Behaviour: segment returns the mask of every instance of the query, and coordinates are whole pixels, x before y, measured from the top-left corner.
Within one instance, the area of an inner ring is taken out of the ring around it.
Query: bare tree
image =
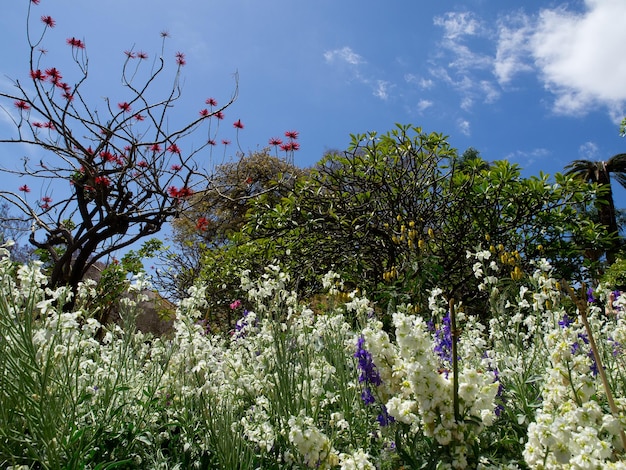
[[[97,106],[90,102],[84,85],[88,78],[88,61],[84,41],[74,38],[66,39],[76,69],[70,72],[77,78],[72,82],[64,80],[62,71],[48,63],[42,44],[47,31],[56,25],[51,16],[41,16],[42,30],[36,34],[32,23],[40,18],[33,12],[39,1],[30,1],[28,8],[27,36],[30,49],[28,80],[14,80],[15,91],[0,93],[5,102],[2,109],[14,123],[15,131],[12,136],[0,136],[0,143],[30,146],[41,158],[23,157],[23,165],[17,168],[1,168],[0,171],[37,181],[39,193],[35,198],[25,183],[14,190],[0,190],[0,197],[11,204],[32,221],[29,242],[48,254],[51,261],[50,284],[76,286],[91,265],[120,249],[158,232],[170,217],[176,216],[197,187],[204,189],[211,186],[210,167],[201,168],[195,157],[214,145],[218,119],[223,119],[223,110],[236,99],[237,82],[235,77],[234,93],[222,107],[212,98],[206,99],[186,122],[174,128],[173,107],[181,97],[180,72],[186,61],[184,53],[172,54],[174,75],[167,80],[164,47],[168,34],[162,33],[163,43],[160,56],[150,63],[146,52],[127,50],[121,72],[123,99],[117,100],[106,98]],[[201,143],[192,148],[186,137],[199,131],[207,132]],[[168,84],[161,98],[154,99],[164,88],[161,81],[165,78]]]

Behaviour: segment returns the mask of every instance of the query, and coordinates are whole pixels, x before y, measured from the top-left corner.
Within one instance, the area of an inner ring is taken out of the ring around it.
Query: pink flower
[[[213,98],[209,98],[205,101],[207,105],[213,106],[217,106],[217,101]]]
[[[286,131],[284,135],[288,138],[291,139],[295,140],[298,139],[299,133],[298,131],[293,130],[291,131]]]
[[[241,300],[237,299],[239,300],[236,300],[230,304],[230,308],[233,310],[234,310],[240,307],[242,304]]]
[[[178,164],[174,164],[171,166],[171,170],[174,171],[180,171],[182,168],[182,166]]]
[[[217,111],[214,115],[217,119],[221,120],[224,119],[224,113],[221,111]]]
[[[269,140],[269,144],[273,146],[278,146],[282,144],[283,143],[281,139],[276,137],[274,137]]]
[[[203,109],[199,112],[200,116],[204,117],[208,117],[209,116],[209,112],[208,109]]]
[[[134,59],[136,56],[134,52],[127,50],[123,53],[130,59]]]
[[[31,3],[35,5],[39,5],[40,4],[40,0],[31,0]]]
[[[124,112],[129,112],[131,111],[131,107],[129,103],[127,102],[120,102],[122,103],[118,103],[118,107]]]
[[[148,163],[144,160],[140,160],[142,161],[137,162],[137,166],[141,168],[146,168],[148,167]]]
[[[136,53],[136,57],[140,59],[140,60],[144,60],[148,58],[148,54],[142,51],[140,51]]]
[[[26,101],[22,100],[18,100],[14,102],[15,107],[23,111],[26,111],[30,109],[31,107]]]
[[[185,54],[181,52],[176,52],[175,56],[176,58],[176,63],[180,66],[184,66],[186,63]]]
[[[133,118],[137,121],[144,121],[146,117],[138,113],[133,116]]]
[[[238,129],[242,129],[245,127],[239,118],[234,124],[233,122],[233,126]]]
[[[222,142],[222,144],[226,146],[230,144],[231,142],[231,141],[227,139],[223,139]]]
[[[41,21],[48,27],[52,28],[56,25],[56,21],[50,16],[41,16]]]
[[[161,151],[162,149],[160,145],[156,143],[155,143],[150,146],[150,150],[156,153],[162,152]]]
[[[32,190],[25,184],[18,188],[19,190],[25,193],[28,193]]]

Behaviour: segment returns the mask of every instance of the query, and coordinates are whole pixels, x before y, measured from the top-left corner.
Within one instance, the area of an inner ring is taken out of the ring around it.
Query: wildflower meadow
[[[410,304],[383,314],[358,290],[346,292],[338,275],[330,271],[322,280],[326,293],[324,305],[312,308],[287,287],[291,275],[270,264],[259,279],[242,272],[240,285],[249,294],[247,311],[236,298],[230,307],[241,317],[232,331],[222,334],[210,333],[201,320],[205,309],[205,286],[196,285],[178,305],[172,333],[157,338],[134,329],[135,307],[148,283],[145,275],[134,278],[128,299],[122,302],[122,324],[100,325],[88,301],[95,293],[93,281],[82,282],[70,313],[62,309],[72,292],[66,288],[49,289],[39,261],[24,266],[13,263],[3,247],[0,264],[0,467],[13,469],[40,468],[214,468],[229,469],[302,468],[337,469],[480,468],[625,468],[626,387],[623,346],[626,342],[625,297],[611,292],[608,286],[598,286],[585,295],[553,278],[551,265],[539,259],[534,271],[515,281],[500,279],[498,259],[488,249],[466,254],[481,264],[475,271],[483,289],[491,290],[489,322],[467,315],[436,288],[428,293],[429,312],[419,312]]]

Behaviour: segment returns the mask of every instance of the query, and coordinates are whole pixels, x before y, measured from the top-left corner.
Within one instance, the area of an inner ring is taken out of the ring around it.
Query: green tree
[[[255,200],[261,196],[268,207],[276,205],[291,192],[296,180],[308,171],[293,166],[289,159],[272,155],[266,149],[245,155],[240,155],[238,159],[216,167],[211,187],[196,193],[190,200],[190,205],[172,222],[173,234],[171,238],[172,245],[161,257],[165,269],[160,270],[158,284],[162,291],[175,298],[184,298],[188,291],[202,273],[202,282],[207,286],[211,315],[226,319],[225,324],[231,324],[229,304],[237,298],[239,287],[239,273],[245,263],[239,234],[246,221],[246,215]]]
[[[626,153],[621,153],[613,156],[606,161],[576,160],[566,166],[567,173],[589,182],[596,183],[599,189],[596,201],[596,208],[599,222],[604,226],[613,240],[605,252],[606,259],[609,264],[614,263],[618,252],[621,246],[621,240],[619,236],[618,212],[615,207],[611,182],[611,176],[615,177],[619,184],[626,188]]]
[[[306,295],[315,293],[319,287],[314,279],[330,269],[340,273],[348,286],[361,287],[381,303],[408,302],[419,305],[427,301],[428,289],[438,287],[478,309],[484,299],[467,253],[482,247],[506,258],[513,279],[537,257],[548,257],[568,279],[583,269],[585,248],[601,246],[604,242],[594,223],[577,210],[578,206],[591,204],[594,186],[563,175],[522,178],[520,168],[503,160],[486,165],[482,158],[469,158],[460,166],[457,154],[442,134],[424,132],[419,127],[399,126],[383,136],[373,133],[353,136],[353,142],[346,152],[326,155],[308,177],[297,180],[292,193],[277,205],[268,204],[262,197],[255,201],[242,232],[247,255],[256,254],[262,259],[247,260],[248,268],[274,258],[295,276],[295,287]]]

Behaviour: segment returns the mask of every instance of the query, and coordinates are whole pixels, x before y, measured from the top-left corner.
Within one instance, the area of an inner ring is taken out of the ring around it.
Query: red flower
[[[57,70],[55,67],[47,69],[46,68],[45,72],[48,77],[50,77],[52,83],[56,85],[56,84],[62,80],[62,76],[58,69]]]
[[[225,146],[230,144],[231,142],[230,140],[224,139],[222,141],[223,146],[224,144]]]
[[[284,135],[288,138],[296,140],[297,139],[298,139],[299,132],[297,131],[291,130],[293,131],[286,131]]]
[[[52,198],[49,196],[45,196],[41,198],[42,201],[46,203],[48,203],[52,202]]]
[[[281,139],[276,137],[274,137],[269,140],[269,144],[274,146],[278,146],[282,144],[283,143]]]
[[[209,139],[207,142],[209,145],[214,146],[216,145],[216,141],[213,139]]]
[[[43,128],[46,128],[52,130],[56,130],[55,124],[50,121],[43,123]]]
[[[182,187],[178,192],[177,197],[182,199],[187,198],[193,195],[194,191],[191,189],[187,187]]]
[[[217,111],[214,115],[217,119],[221,120],[224,119],[224,113],[221,111]]]
[[[145,116],[142,115],[138,113],[133,116],[136,121],[143,121],[145,120]]]
[[[127,50],[123,53],[130,59],[134,59],[136,56],[134,52]]]
[[[32,70],[30,71],[30,75],[33,80],[38,80],[42,81],[46,79],[46,77],[45,73],[38,69],[36,70]]]
[[[233,126],[238,129],[242,129],[245,127],[239,118],[234,124],[233,122]]]
[[[83,49],[85,48],[85,44],[79,39],[72,37],[73,38],[69,38],[66,40],[67,44],[75,48],[82,49]]]
[[[31,0],[31,3],[35,5],[39,5],[40,1],[41,0]]]
[[[111,162],[115,160],[115,157],[111,152],[107,151],[101,151],[100,154],[101,159],[107,162]]]
[[[146,168],[148,167],[148,163],[144,160],[142,160],[137,163],[138,168],[139,167],[142,168]]]
[[[168,193],[170,197],[177,198],[179,193],[179,189],[174,186],[170,186],[167,190]]]
[[[104,176],[96,176],[94,180],[95,184],[98,185],[102,186],[107,187],[110,185],[110,180],[108,177]]]
[[[174,171],[180,171],[182,168],[182,166],[178,164],[174,164],[171,166],[171,170]]]
[[[42,128],[44,127],[44,123],[36,121],[32,123],[32,126],[36,128]]]
[[[169,151],[171,153],[179,154],[180,156],[181,151],[177,144],[173,143],[168,147],[167,146],[167,151]]]
[[[54,85],[57,87],[63,90],[64,90],[64,92],[68,93],[71,91],[71,87],[65,82],[58,82]]]
[[[175,56],[176,58],[176,63],[180,66],[184,66],[186,63],[185,54],[181,52],[176,52]]]
[[[25,184],[18,188],[19,190],[25,193],[28,193],[32,190]]]
[[[56,25],[56,21],[50,16],[41,16],[41,21],[49,27],[52,28]]]
[[[62,95],[62,97],[69,101],[73,101],[74,97],[73,94],[72,94],[68,92],[64,92]]]
[[[140,52],[137,52],[136,57],[142,60],[144,60],[148,58],[148,54],[142,51],[138,51]]]
[[[26,101],[22,100],[18,100],[14,102],[15,107],[21,110],[25,111],[30,109],[31,107]]]
[[[163,38],[168,38],[170,37],[170,33],[166,30],[164,30],[160,32],[160,36]]]
[[[207,219],[205,217],[201,217],[197,220],[196,225],[196,229],[202,231],[206,231],[209,223]]]
[[[199,112],[200,116],[205,117],[209,116],[209,112],[208,109],[203,109]]]
[[[217,106],[217,101],[213,98],[209,98],[205,101],[207,105],[213,106]]]
[[[131,107],[129,103],[127,102],[120,102],[122,103],[118,103],[118,107],[124,112],[129,112],[131,111]]]
[[[253,183],[253,179],[252,177],[248,177],[245,181],[246,186],[247,185],[251,185]]]
[[[300,146],[300,144],[296,142],[292,141],[290,141],[281,145],[280,148],[284,151],[295,151],[299,150]]]

